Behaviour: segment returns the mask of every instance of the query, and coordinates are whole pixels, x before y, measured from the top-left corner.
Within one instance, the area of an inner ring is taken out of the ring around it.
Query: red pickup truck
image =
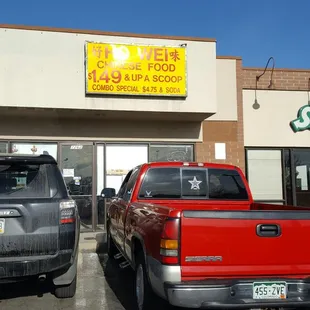
[[[121,267],[131,266],[135,271],[135,288],[137,309],[142,310],[149,309],[156,295],[166,300],[172,305],[189,308],[232,309],[299,307],[310,306],[310,209],[279,205],[256,203],[254,202],[247,182],[241,170],[235,166],[204,163],[167,162],[169,163],[147,163],[132,169],[125,178],[117,195],[113,198],[107,214],[107,234],[108,254],[115,259],[123,259]]]

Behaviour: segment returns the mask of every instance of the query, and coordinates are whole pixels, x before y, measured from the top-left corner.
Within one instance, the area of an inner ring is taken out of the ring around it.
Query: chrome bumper
[[[180,282],[178,283],[166,282],[164,286],[168,302],[173,306],[190,308],[227,309],[243,309],[256,308],[301,307],[310,306],[310,279],[307,281],[303,281],[287,279],[281,279],[281,281],[286,281],[288,285],[288,292],[287,299],[283,300],[257,300],[252,298],[252,285],[255,280],[245,280],[223,281],[220,280]]]

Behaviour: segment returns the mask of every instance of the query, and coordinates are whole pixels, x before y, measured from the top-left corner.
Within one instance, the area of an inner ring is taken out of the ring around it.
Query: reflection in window
[[[139,197],[142,198],[167,198],[173,199],[180,198],[181,196],[180,168],[150,168],[147,172],[140,190]]]
[[[280,189],[280,185],[284,186],[285,197],[286,199],[285,204],[304,207],[303,206],[309,207],[310,203],[310,149],[300,148],[291,149],[287,148],[282,150],[247,150],[248,165],[247,170],[250,187],[253,193],[254,199],[259,199],[270,202],[273,200],[279,199]],[[281,164],[282,159],[280,155],[282,153],[283,155],[283,168]]]
[[[310,150],[304,149],[294,149],[293,154],[293,160],[295,167],[294,172],[295,176],[296,196],[296,200],[297,206],[310,206]]]
[[[229,200],[247,200],[248,198],[247,192],[244,184],[238,172],[234,170],[216,169],[174,168],[150,168],[146,173],[139,193],[139,197],[145,199],[195,199],[208,199],[208,196],[210,199]],[[207,182],[207,173],[209,176],[209,188]]]
[[[309,190],[308,183],[307,166],[307,165],[296,166],[296,189],[298,189],[302,191],[307,191]]]
[[[286,197],[286,203],[289,205],[293,205],[293,198],[292,183],[291,179],[292,175],[291,169],[292,170],[291,164],[291,160],[290,151],[286,149],[285,151],[284,149],[284,158],[285,170],[284,172]]]
[[[0,142],[0,153],[3,154],[8,153],[8,143],[4,142]]]
[[[189,162],[194,161],[193,146],[194,145],[157,145],[151,144],[149,150],[149,161],[152,162],[157,162],[161,161],[166,162],[181,161],[185,161]]]
[[[72,195],[92,195],[92,181],[93,149],[93,145],[62,145],[62,172],[65,179],[67,185]]]
[[[48,165],[44,164],[37,164],[33,165],[27,164],[18,164],[14,164],[0,165],[0,198],[28,198],[32,197],[41,198],[45,198],[50,197],[49,185],[48,181],[47,168]]]
[[[130,198],[134,189],[135,184],[140,172],[140,167],[137,167],[132,173],[128,182],[126,186],[126,190],[124,194],[123,193],[123,197],[125,201],[129,201]]]
[[[25,154],[30,155],[35,154],[39,155],[43,154],[47,154],[53,156],[57,161],[57,144],[55,143],[38,143],[35,142],[31,143],[11,143],[10,152],[12,153],[21,154]]]
[[[216,169],[209,169],[209,195],[210,199],[220,199],[243,200],[248,200],[248,195],[246,190],[245,185],[241,178],[240,174],[236,170]]]

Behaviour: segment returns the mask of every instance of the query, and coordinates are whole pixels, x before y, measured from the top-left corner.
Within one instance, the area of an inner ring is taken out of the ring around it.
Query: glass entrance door
[[[60,149],[60,167],[68,189],[72,198],[76,201],[78,208],[81,221],[81,230],[92,230],[93,214],[92,200],[93,180],[93,143],[62,143]]]
[[[130,170],[136,166],[144,163],[148,161],[148,145],[138,144],[140,145],[128,144],[108,144],[105,146],[102,144],[98,144],[96,148],[97,154],[96,159],[97,157],[97,195],[96,199],[97,203],[97,216],[98,220],[96,230],[104,230],[106,225],[106,213],[111,201],[111,199],[104,198],[103,191],[106,188],[115,189],[116,193],[117,193],[125,177]]]
[[[293,157],[293,163],[295,167],[293,168],[295,188],[296,201],[296,205],[301,207],[305,206],[305,207],[309,206],[310,202],[310,149],[295,149],[292,151]]]

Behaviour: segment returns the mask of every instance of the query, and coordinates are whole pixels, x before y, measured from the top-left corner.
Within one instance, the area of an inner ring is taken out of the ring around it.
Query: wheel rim
[[[139,310],[141,310],[143,309],[144,297],[144,277],[142,265],[140,264],[137,270],[136,277],[136,295],[138,307]]]

